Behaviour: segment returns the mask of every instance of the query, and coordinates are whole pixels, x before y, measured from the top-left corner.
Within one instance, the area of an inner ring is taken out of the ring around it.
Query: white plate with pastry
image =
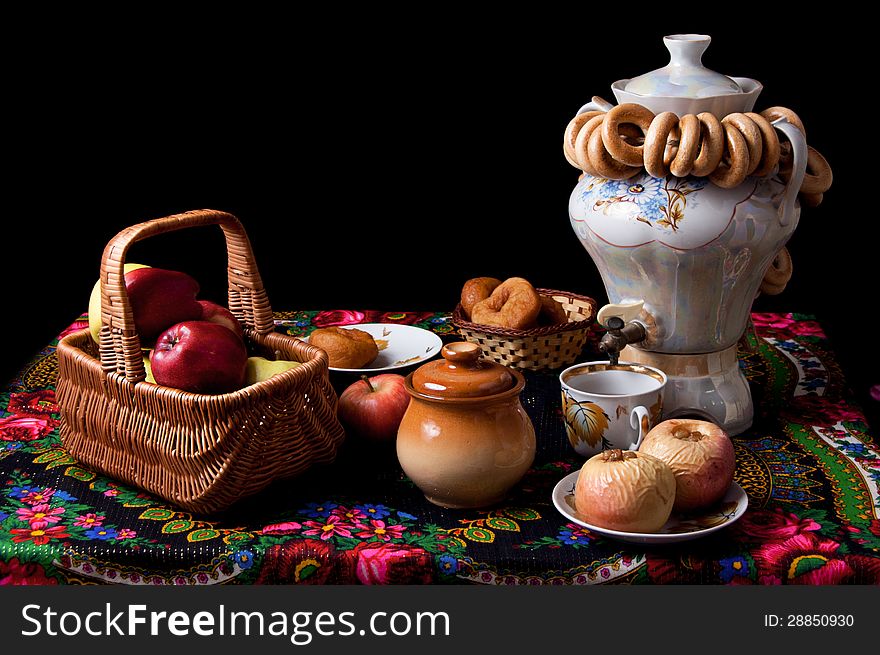
[[[333,365],[334,357],[346,357],[341,353],[335,356],[329,348],[325,348],[331,355],[331,371],[351,373],[376,373],[389,372],[421,363],[432,358],[440,353],[442,346],[442,340],[438,335],[428,330],[409,325],[388,323],[369,323],[338,326],[341,330],[357,330],[369,334],[375,343],[377,351],[374,359],[360,366]],[[308,342],[311,338],[306,336],[303,340]],[[346,348],[344,341],[341,347]]]

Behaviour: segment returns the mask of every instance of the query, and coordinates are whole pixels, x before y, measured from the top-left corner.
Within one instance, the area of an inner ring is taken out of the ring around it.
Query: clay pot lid
[[[509,369],[501,365],[481,358],[482,353],[478,344],[464,342],[455,342],[443,346],[441,353],[443,359],[435,360],[423,365],[412,374],[412,386],[415,391],[428,396],[446,398],[476,398],[494,395],[512,389],[517,383],[517,378]]]

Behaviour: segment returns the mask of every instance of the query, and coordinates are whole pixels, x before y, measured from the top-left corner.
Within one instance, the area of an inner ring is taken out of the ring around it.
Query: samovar
[[[668,376],[663,417],[694,416],[713,421],[733,435],[750,427],[753,417],[752,393],[738,363],[737,346],[749,323],[752,304],[767,273],[798,225],[800,210],[798,198],[807,170],[808,156],[827,167],[820,155],[809,149],[797,117],[751,113],[763,86],[754,79],[728,77],[702,67],[701,58],[711,38],[701,35],[676,35],[663,38],[672,58],[668,66],[644,75],[615,82],[611,87],[621,110],[609,128],[615,107],[597,97],[581,108],[566,134],[566,157],[584,171],[569,200],[570,224],[600,271],[610,303],[601,309],[596,319],[609,329],[600,346],[613,358],[661,368]],[[722,130],[722,153],[709,151],[717,145],[719,123]],[[829,168],[819,187],[826,190],[831,177]],[[619,180],[602,175],[610,169]],[[751,131],[750,121],[759,131],[757,138]],[[821,201],[821,195],[814,193],[809,198]]]

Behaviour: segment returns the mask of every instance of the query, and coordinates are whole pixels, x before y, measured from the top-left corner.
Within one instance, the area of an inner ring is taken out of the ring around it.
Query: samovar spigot
[[[647,335],[644,325],[637,321],[626,323],[620,316],[610,316],[604,324],[608,331],[599,342],[599,350],[607,354],[610,363],[614,366],[618,364],[620,352],[629,344],[643,341]]]

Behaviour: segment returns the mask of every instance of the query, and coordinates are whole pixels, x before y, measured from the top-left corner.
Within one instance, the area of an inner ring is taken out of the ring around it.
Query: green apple
[[[275,375],[296,367],[300,366],[299,362],[284,360],[269,360],[263,357],[248,357],[246,372],[246,385],[250,385],[270,378]]]
[[[88,312],[89,323],[89,327],[92,338],[96,343],[100,344],[101,314],[101,296],[100,279],[94,286],[90,296]],[[147,265],[132,263],[126,263],[124,266],[124,274],[142,268],[151,268]]]

